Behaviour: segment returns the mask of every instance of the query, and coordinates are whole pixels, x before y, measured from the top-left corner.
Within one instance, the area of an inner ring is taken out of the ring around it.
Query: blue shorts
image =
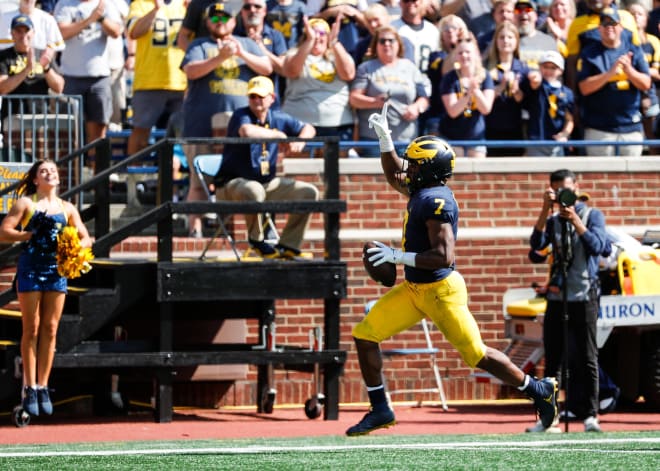
[[[16,289],[18,293],[31,292],[47,292],[52,291],[67,293],[67,279],[59,275],[55,266],[55,269],[39,271],[18,269],[16,275]]]

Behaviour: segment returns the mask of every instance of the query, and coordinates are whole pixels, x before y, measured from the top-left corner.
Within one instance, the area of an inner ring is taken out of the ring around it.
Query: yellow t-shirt
[[[137,39],[133,86],[134,90],[160,90],[185,91],[187,84],[186,77],[180,67],[185,52],[176,46],[175,42],[186,12],[184,0],[173,0],[159,9],[149,31]],[[134,0],[131,4],[127,21],[127,36],[134,27],[136,22],[154,8],[154,0]]]

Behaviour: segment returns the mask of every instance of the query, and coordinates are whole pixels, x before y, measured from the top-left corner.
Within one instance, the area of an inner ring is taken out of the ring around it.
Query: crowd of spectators
[[[225,127],[235,108],[246,106],[247,82],[256,75],[267,75],[275,83],[275,108],[314,126],[318,136],[337,136],[344,141],[373,139],[366,119],[387,101],[396,139],[404,141],[423,133],[436,134],[449,140],[480,141],[458,150],[471,157],[586,153],[560,143],[589,135],[627,141],[658,136],[655,121],[660,111],[655,85],[659,81],[660,46],[659,35],[660,3],[647,0],[215,0],[9,0],[16,8],[4,5],[0,22],[0,49],[14,50],[0,52],[0,88],[3,94],[45,92],[50,65],[64,80],[63,92],[83,95],[87,141],[106,135],[107,129],[133,128],[129,151],[142,149],[153,126],[165,128],[171,114],[182,111],[183,137],[208,137]],[[559,144],[534,153],[533,146],[490,146],[493,140],[553,139]],[[126,79],[133,84],[132,123],[127,121]],[[349,156],[374,156],[367,147],[356,146]],[[22,30],[28,30],[32,47],[19,46]],[[639,155],[645,150],[642,146],[628,146],[627,155]],[[25,14],[31,22],[12,25],[15,17]],[[193,147],[187,153],[189,160],[201,150]],[[552,79],[551,65],[561,70]],[[124,53],[117,58],[117,43]],[[612,120],[603,119],[603,109]]]

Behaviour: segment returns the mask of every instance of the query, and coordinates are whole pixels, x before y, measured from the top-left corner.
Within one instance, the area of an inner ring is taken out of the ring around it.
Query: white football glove
[[[367,249],[367,253],[372,254],[368,259],[373,265],[375,267],[387,262],[397,264],[403,264],[414,267],[415,265],[415,261],[416,253],[410,252],[403,252],[400,250],[386,245],[378,241],[373,241],[373,243],[378,246]]]
[[[388,103],[386,102],[383,107],[381,113],[372,113],[368,119],[369,127],[374,129],[379,139],[380,149],[381,153],[388,152],[394,150],[394,145],[391,136],[391,131],[389,128],[387,120],[387,115]]]

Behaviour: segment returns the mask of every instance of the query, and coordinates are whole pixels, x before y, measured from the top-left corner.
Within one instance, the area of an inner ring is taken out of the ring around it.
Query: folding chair
[[[209,180],[216,176],[222,164],[223,154],[200,154],[193,158],[193,168],[201,183],[201,185],[209,201],[215,201],[215,194],[211,192]],[[208,242],[199,258],[200,260],[204,260],[207,252],[213,242],[221,233],[228,240],[237,260],[240,260],[240,256],[236,248],[235,242],[233,238],[227,230],[223,219],[223,215],[219,214],[217,218],[218,223],[218,227],[212,238]]]
[[[201,185],[209,201],[215,201],[215,194],[211,192],[209,181],[216,176],[222,166],[223,154],[200,154],[193,159],[193,167],[201,183]],[[218,230],[211,239],[200,256],[200,261],[204,258],[209,247],[216,237],[221,233],[225,236],[230,243],[235,256],[240,259],[234,240],[228,232],[225,225],[222,217],[218,214]],[[264,240],[269,243],[277,243],[280,239],[270,213],[264,213],[264,234],[272,234],[272,238]]]
[[[386,358],[390,358],[398,356],[407,356],[409,355],[428,356],[429,361],[434,377],[437,386],[433,388],[405,389],[389,390],[388,395],[407,393],[438,393],[444,411],[448,410],[446,399],[436,356],[439,352],[439,349],[433,346],[428,323],[426,319],[422,319],[421,324],[424,334],[426,347],[414,348],[386,349],[381,349],[381,354]],[[365,306],[365,314],[367,314],[376,301],[370,301]],[[420,407],[423,401],[420,397],[418,404]]]

